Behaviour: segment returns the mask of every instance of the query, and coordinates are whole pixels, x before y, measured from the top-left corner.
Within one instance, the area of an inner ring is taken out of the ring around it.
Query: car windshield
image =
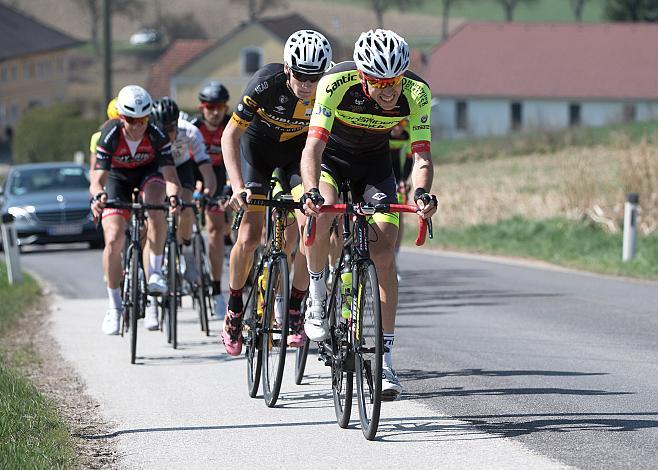
[[[85,169],[82,167],[63,167],[61,168],[44,168],[20,170],[13,172],[10,188],[10,193],[18,196],[29,193],[43,191],[58,191],[84,189],[88,189],[89,183]]]

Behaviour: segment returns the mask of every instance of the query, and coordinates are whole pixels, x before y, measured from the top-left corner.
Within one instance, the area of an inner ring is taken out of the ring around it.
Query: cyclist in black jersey
[[[110,305],[103,322],[103,331],[107,334],[118,334],[121,309],[120,283],[122,274],[121,255],[124,243],[125,228],[129,215],[127,211],[103,208],[107,199],[117,199],[123,202],[131,202],[133,189],[141,189],[146,204],[161,204],[167,195],[172,207],[177,204],[180,184],[175,170],[170,141],[162,130],[148,121],[152,103],[150,95],[142,87],[131,85],[123,88],[118,94],[117,102],[120,118],[107,121],[101,128],[101,133],[96,150],[96,163],[90,187],[92,211],[96,217],[102,216],[105,245],[103,256],[103,265]],[[168,287],[161,273],[163,251],[167,227],[164,213],[152,210],[149,214],[146,245],[144,251],[144,266],[148,267],[147,274],[149,293],[164,293]],[[157,314],[145,317],[144,326],[148,329],[158,329]]]
[[[373,203],[397,203],[396,184],[389,153],[389,133],[402,119],[409,117],[411,150],[414,155],[413,181],[415,198],[423,217],[430,217],[436,210],[436,198],[427,193],[432,184],[433,172],[430,151],[430,89],[420,77],[409,71],[409,49],[406,41],[392,31],[379,30],[363,33],[355,43],[354,62],[343,62],[330,69],[319,84],[308,136],[301,160],[301,172],[306,192],[303,199],[307,215],[318,217],[316,241],[307,251],[309,272],[311,279],[305,322],[308,338],[318,341],[328,337],[328,324],[324,314],[326,294],[324,269],[329,249],[329,235],[333,217],[319,214],[319,208],[325,201],[330,204],[337,203],[339,183],[344,178],[350,178],[357,198]],[[398,214],[382,214],[373,216],[373,241],[370,246],[372,258],[376,266],[380,285],[384,338],[387,349],[382,381],[383,396],[394,399],[403,391],[392,365],[392,356],[397,298],[397,283],[394,251],[398,230]]]
[[[299,159],[304,145],[318,82],[331,63],[331,46],[322,34],[308,29],[292,33],[284,47],[284,64],[276,63],[265,65],[252,77],[225,130],[222,139],[224,159],[233,191],[231,205],[236,210],[246,205],[241,196],[246,193],[247,198],[262,198],[267,194],[272,171],[279,166],[283,169],[294,196],[301,196],[301,180],[299,174]],[[262,210],[249,209],[245,214],[230,259],[229,300],[222,338],[229,355],[239,355],[242,347],[242,291],[246,282],[255,251],[260,241],[264,219]],[[292,284],[290,304],[290,323],[293,333],[287,337],[290,346],[302,346],[305,340],[300,312],[308,283],[304,267],[305,259],[301,248],[294,261],[302,265],[296,270]],[[296,227],[292,225],[287,231],[286,251],[291,252],[298,234]]]
[[[229,120],[228,113],[228,102],[230,98],[228,90],[219,81],[212,81],[202,87],[198,95],[201,114],[192,120],[193,124],[198,127],[203,137],[207,152],[210,157],[217,184],[213,197],[221,196],[226,184],[226,172],[221,145],[221,138]],[[214,205],[207,208],[206,213],[206,227],[208,242],[208,257],[210,264],[213,306],[212,311],[215,318],[222,320],[226,311],[226,302],[222,293],[221,282],[225,252],[226,213],[224,205]]]

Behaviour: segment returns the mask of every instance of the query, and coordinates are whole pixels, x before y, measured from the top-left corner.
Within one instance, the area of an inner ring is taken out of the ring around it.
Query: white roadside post
[[[623,247],[623,261],[626,262],[631,260],[635,257],[637,241],[637,212],[639,200],[639,195],[636,193],[628,193],[625,205],[624,218]]]
[[[23,281],[20,263],[19,249],[17,241],[17,235],[14,223],[14,218],[11,214],[7,213],[2,215],[2,222],[1,227],[3,248],[7,265],[8,278],[9,284],[19,284]]]
[[[74,153],[74,157],[73,159],[74,163],[78,164],[79,165],[83,165],[85,160],[85,153],[79,150],[75,152]]]

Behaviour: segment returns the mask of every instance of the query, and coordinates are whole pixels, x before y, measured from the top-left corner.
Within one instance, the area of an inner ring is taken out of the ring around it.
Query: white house
[[[431,111],[434,136],[453,138],[467,136],[499,135],[519,130],[524,131],[543,129],[552,130],[576,126],[600,126],[612,123],[658,119],[658,25],[644,24],[467,23],[430,54],[424,76],[430,85],[434,99],[440,103]]]

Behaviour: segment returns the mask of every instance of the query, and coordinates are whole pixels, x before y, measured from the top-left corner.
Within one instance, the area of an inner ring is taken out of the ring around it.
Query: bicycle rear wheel
[[[209,333],[209,328],[208,309],[210,301],[209,288],[209,281],[210,279],[206,263],[206,257],[204,241],[200,233],[196,232],[193,236],[193,254],[199,279],[196,289],[196,293],[199,310],[199,316],[201,329],[208,337]]]
[[[263,395],[267,406],[274,407],[277,401],[282,381],[286,355],[288,327],[289,281],[288,264],[285,256],[279,256],[272,260],[269,266],[266,293],[266,302],[263,320],[262,341],[261,355],[263,355],[262,374]],[[280,320],[276,318],[275,308],[277,301],[282,312]]]
[[[304,375],[306,363],[310,346],[310,341],[307,337],[304,344],[302,347],[296,348],[295,367],[295,382],[298,386],[302,383]]]
[[[361,425],[364,436],[369,440],[374,439],[378,428],[381,402],[382,381],[383,333],[381,321],[381,308],[377,275],[374,264],[369,260],[360,264],[357,270],[358,278],[356,285],[357,306],[356,323],[352,330],[352,343],[354,348],[357,395]]]
[[[342,428],[347,428],[350,420],[353,394],[354,355],[349,340],[349,330],[347,321],[342,318],[340,297],[338,294],[341,290],[341,278],[338,274],[334,279],[334,284],[329,301],[329,310],[331,330],[330,344],[331,352],[331,368],[332,390],[335,413],[338,425]]]
[[[140,262],[139,258],[141,254],[139,250],[133,248],[131,251],[129,273],[130,277],[129,290],[130,301],[129,314],[130,346],[130,354],[131,364],[135,364],[136,356],[137,332],[137,321],[141,313],[140,310],[141,306],[139,278]]]

